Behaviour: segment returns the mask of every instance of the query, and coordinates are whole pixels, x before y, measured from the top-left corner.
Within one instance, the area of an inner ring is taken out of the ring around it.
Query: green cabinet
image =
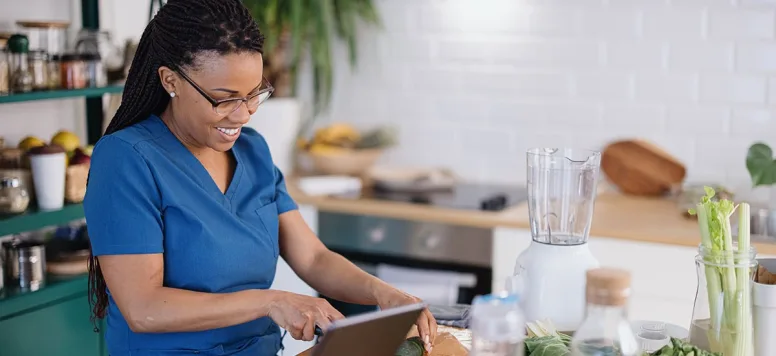
[[[89,319],[89,309],[86,293],[45,307],[4,320],[0,322],[0,355],[5,356],[27,355],[32,356],[101,356],[101,335],[94,332],[93,327]]]
[[[104,347],[103,329],[101,325],[99,333],[94,332],[94,327],[90,320],[90,308],[87,297],[86,275],[58,280],[54,279],[45,287],[38,291],[25,293],[6,291],[0,297],[0,356],[107,356]]]

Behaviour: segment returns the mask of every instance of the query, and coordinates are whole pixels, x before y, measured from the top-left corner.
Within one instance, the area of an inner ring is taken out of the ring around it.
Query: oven
[[[491,292],[493,234],[491,229],[359,215],[329,212],[319,212],[318,223],[318,234],[323,243],[330,249],[342,255],[367,272],[431,304],[470,304],[475,296]],[[375,310],[376,307],[345,303],[326,298],[329,302],[345,316],[349,316]]]

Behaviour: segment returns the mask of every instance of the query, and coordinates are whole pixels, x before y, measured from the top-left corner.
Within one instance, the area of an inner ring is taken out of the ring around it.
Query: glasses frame
[[[217,107],[222,104],[228,102],[234,102],[238,101],[243,103],[247,106],[248,101],[260,95],[268,93],[267,99],[258,103],[257,108],[272,95],[275,89],[271,84],[266,77],[262,77],[261,85],[265,87],[261,89],[256,93],[247,97],[239,98],[230,98],[218,100],[214,99],[197,84],[187,75],[182,71],[177,71],[177,73],[183,78],[200,94],[211,104],[214,112],[218,115],[226,116],[232,113],[238,109],[241,105],[237,105],[231,112],[223,114],[218,111]]]

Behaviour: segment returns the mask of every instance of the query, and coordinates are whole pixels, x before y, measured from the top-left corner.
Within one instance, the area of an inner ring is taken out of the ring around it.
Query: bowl
[[[334,175],[341,175],[360,176],[366,173],[377,161],[382,155],[383,149],[352,149],[350,150],[339,150],[335,152],[302,152],[302,154],[308,157],[311,163],[313,169],[316,173]]]

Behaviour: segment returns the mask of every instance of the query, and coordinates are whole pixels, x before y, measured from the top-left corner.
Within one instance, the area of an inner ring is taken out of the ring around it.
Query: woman
[[[95,317],[107,317],[106,343],[111,356],[204,354],[209,355],[275,355],[281,347],[280,326],[297,339],[312,340],[316,324],[322,328],[343,316],[323,299],[267,289],[272,285],[279,254],[304,281],[323,294],[339,300],[388,308],[420,301],[367,274],[342,257],[326,249],[303,220],[285,186],[283,176],[273,164],[264,138],[253,130],[243,127],[273,89],[262,76],[262,36],[252,17],[239,0],[170,0],[148,25],[143,34],[126,82],[122,104],[94,151],[87,194],[84,205],[94,255],[90,265],[90,291]],[[421,335],[430,343],[436,334],[436,322],[426,309],[417,322]]]

